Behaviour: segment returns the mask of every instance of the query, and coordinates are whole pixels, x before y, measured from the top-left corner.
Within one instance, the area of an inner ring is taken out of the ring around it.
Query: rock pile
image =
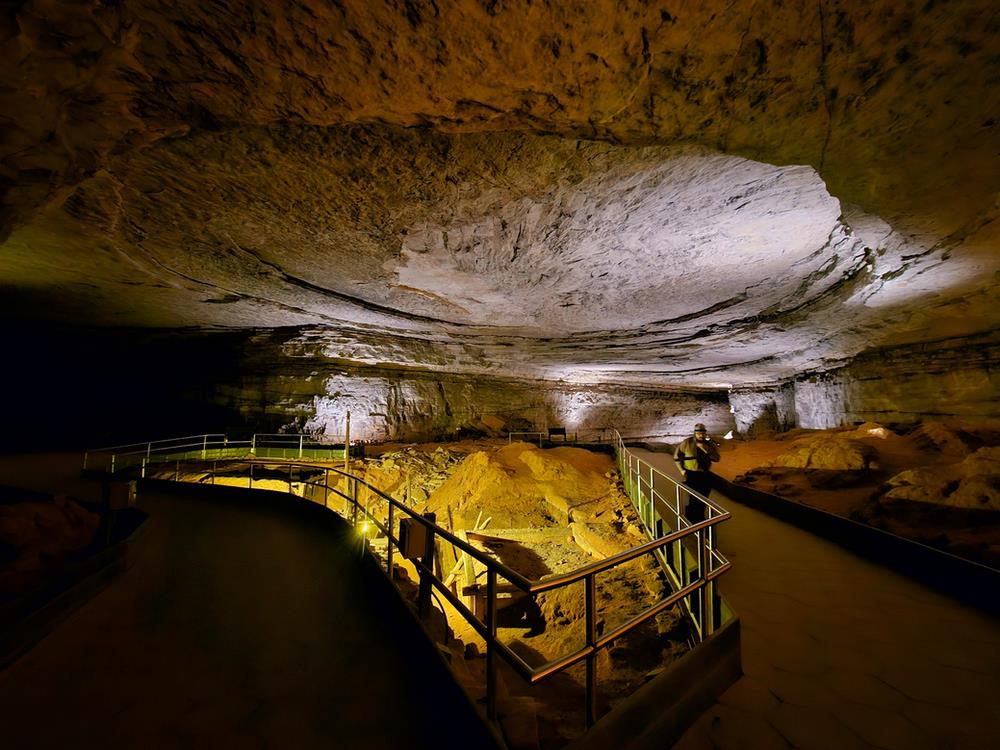
[[[400,450],[384,453],[378,458],[366,462],[364,466],[364,478],[388,494],[411,505],[425,503],[429,496],[445,483],[458,464],[464,459],[470,449],[467,445],[463,448],[456,444],[447,447],[439,446],[430,451],[417,446],[407,447]]]
[[[831,435],[813,435],[794,441],[789,449],[769,463],[770,467],[848,471],[865,471],[878,468],[878,454],[874,447],[851,437],[837,434]]]
[[[33,500],[0,504],[0,595],[21,593],[40,585],[48,572],[58,567],[70,556],[85,549],[93,542],[100,520],[98,515],[89,511],[73,500],[63,497],[57,497],[50,500]]]
[[[917,468],[901,472],[890,479],[887,484],[889,488],[880,498],[882,503],[904,500],[945,505],[950,507],[1000,511],[1000,447],[985,447],[969,455],[959,464],[945,468]]]
[[[933,450],[949,456],[964,457],[985,446],[1000,444],[1000,430],[995,425],[985,424],[972,424],[954,421],[924,422],[911,433],[912,440],[923,450]]]
[[[479,512],[494,518],[494,525],[509,528],[562,525],[574,520],[585,521],[599,517],[610,522],[608,506],[600,501],[611,498],[610,504],[620,508],[628,505],[628,501],[615,487],[612,458],[581,449],[566,447],[542,450],[528,443],[514,443],[492,452],[480,451],[467,457],[449,478],[428,500],[428,509],[439,513],[451,508],[457,528],[471,528]]]

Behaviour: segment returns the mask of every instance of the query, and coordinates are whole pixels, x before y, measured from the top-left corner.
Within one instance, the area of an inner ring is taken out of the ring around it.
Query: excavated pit
[[[541,580],[578,569],[647,541],[610,454],[569,446],[543,449],[531,444],[490,439],[451,443],[369,446],[371,457],[352,461],[352,472],[421,514],[434,513],[438,524],[530,580]],[[585,644],[585,606],[583,582],[529,597],[499,576],[498,638],[534,668],[570,654]],[[501,669],[499,709],[505,733],[524,732],[540,738],[541,747],[559,747],[583,733],[585,666],[581,663],[550,680],[532,687],[505,663]],[[605,713],[689,650],[693,635],[687,615],[675,605],[600,652],[598,670],[600,713]],[[340,468],[342,463],[313,462],[290,471],[279,462],[254,466],[251,480],[250,463],[234,460],[213,475],[186,465],[148,468],[148,477],[289,492],[330,506],[350,519],[355,515],[338,494],[324,492],[308,482],[322,482],[326,468]],[[668,595],[672,591],[656,560],[650,554],[595,577],[597,634],[613,630]],[[434,612],[425,626],[446,653],[454,675],[474,703],[481,704],[485,695],[485,643],[457,610],[435,594]],[[483,617],[486,567],[443,539],[436,542],[435,570],[469,609]],[[358,543],[387,565],[387,538],[364,520],[366,511],[384,524],[388,516],[386,502],[362,486],[358,490]],[[416,607],[417,568],[395,553],[393,576],[404,596]],[[331,488],[351,496],[347,481],[331,474]]]

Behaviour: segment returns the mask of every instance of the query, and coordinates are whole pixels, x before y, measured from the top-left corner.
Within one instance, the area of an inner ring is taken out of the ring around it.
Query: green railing
[[[83,456],[83,470],[114,474],[134,467],[193,460],[223,460],[233,458],[273,458],[318,461],[343,461],[345,452],[343,443],[323,443],[308,435],[298,434],[254,434],[248,439],[231,439],[223,434],[204,434],[161,440],[87,450]],[[357,455],[361,446],[353,446],[351,455]]]
[[[615,447],[618,466],[626,491],[637,511],[647,536],[654,539],[682,533],[672,544],[657,551],[656,558],[676,591],[684,589],[691,581],[705,579],[707,583],[696,596],[685,599],[684,604],[701,638],[706,638],[733,615],[718,592],[712,572],[730,565],[716,546],[716,525],[730,517],[730,513],[718,504],[642,460],[627,448],[621,435],[615,430]],[[703,506],[697,515],[713,523],[691,523],[685,514],[686,503]]]

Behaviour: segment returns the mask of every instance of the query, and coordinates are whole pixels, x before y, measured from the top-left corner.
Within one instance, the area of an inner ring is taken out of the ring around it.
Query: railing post
[[[387,502],[388,507],[387,522],[387,572],[391,581],[393,577],[393,532],[394,510],[393,502]]]
[[[432,512],[424,514],[423,518],[430,522],[431,527],[426,527],[426,539],[425,548],[422,558],[422,567],[420,573],[420,578],[418,594],[418,613],[421,620],[426,620],[430,612],[432,584],[430,579],[433,575],[435,540],[433,525],[436,521],[436,514]]]
[[[293,467],[288,465],[288,490],[289,494],[293,494],[293,488],[292,475]]]
[[[217,461],[213,461],[212,478],[212,485],[216,485],[217,465]]]
[[[347,410],[345,420],[344,455],[344,469],[345,473],[349,473],[350,469],[350,411]]]
[[[84,453],[83,464],[83,470],[87,469],[89,455],[89,451]]]
[[[715,589],[714,580],[707,580],[703,592],[704,611],[703,618],[703,639],[710,635],[714,631],[715,611]],[[714,546],[714,538],[713,527],[707,527],[704,533],[703,558],[703,575],[707,577],[711,573],[712,561],[712,553]]]
[[[248,488],[252,489],[253,479],[253,470],[254,464],[251,462],[249,466],[249,475]]]
[[[251,440],[251,452],[250,450],[251,455],[255,455],[256,447],[256,434],[253,434]]]
[[[203,436],[203,445],[201,453],[201,458],[204,460],[207,456],[207,434]]]
[[[147,454],[146,452],[147,459],[150,457],[151,453],[151,442],[148,442],[147,445]]]
[[[175,482],[179,481],[179,461],[178,459],[175,463],[175,471],[174,480]]]
[[[116,458],[115,454],[111,454],[110,467],[110,473],[114,474],[115,470],[115,462]]]
[[[303,435],[300,434],[299,437],[298,458],[302,459],[303,453]]]
[[[496,570],[490,565],[487,575],[486,612],[487,637],[486,642],[486,697],[487,719],[494,722],[497,720],[496,691],[496,634],[497,630],[496,615]]]
[[[697,558],[697,570],[698,580],[705,581],[706,568],[705,551],[707,547],[704,532],[704,530],[695,532],[695,538]],[[695,592],[698,597],[698,611],[699,627],[702,639],[707,635],[706,630],[705,618],[706,610],[706,588],[703,586]]]
[[[328,504],[329,487],[330,475],[329,469],[325,469],[324,480],[324,507],[329,507]]]
[[[650,464],[649,471],[649,500],[648,523],[648,528],[655,538],[655,526],[653,508],[654,510],[654,469]]]
[[[141,470],[140,475],[142,479],[146,478],[146,468],[148,457],[143,457],[141,463]]]
[[[588,729],[596,723],[597,705],[596,701],[597,657],[596,650],[592,650],[586,658],[586,725]],[[589,648],[594,649],[597,637],[596,632],[596,609],[595,574],[588,574],[585,579],[585,609],[586,643]]]
[[[352,524],[356,529],[357,523],[358,499],[358,480],[352,477],[350,481],[352,488]]]

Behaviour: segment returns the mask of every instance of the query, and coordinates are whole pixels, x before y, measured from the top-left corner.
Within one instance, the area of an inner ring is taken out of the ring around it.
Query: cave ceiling
[[[0,315],[7,324],[51,323],[122,328],[261,329],[295,327],[288,346],[329,360],[556,379],[698,386],[771,382],[840,363],[865,350],[994,332],[1000,323],[1000,95],[1000,10],[991,2],[670,2],[247,2],[49,2],[0,2]]]

